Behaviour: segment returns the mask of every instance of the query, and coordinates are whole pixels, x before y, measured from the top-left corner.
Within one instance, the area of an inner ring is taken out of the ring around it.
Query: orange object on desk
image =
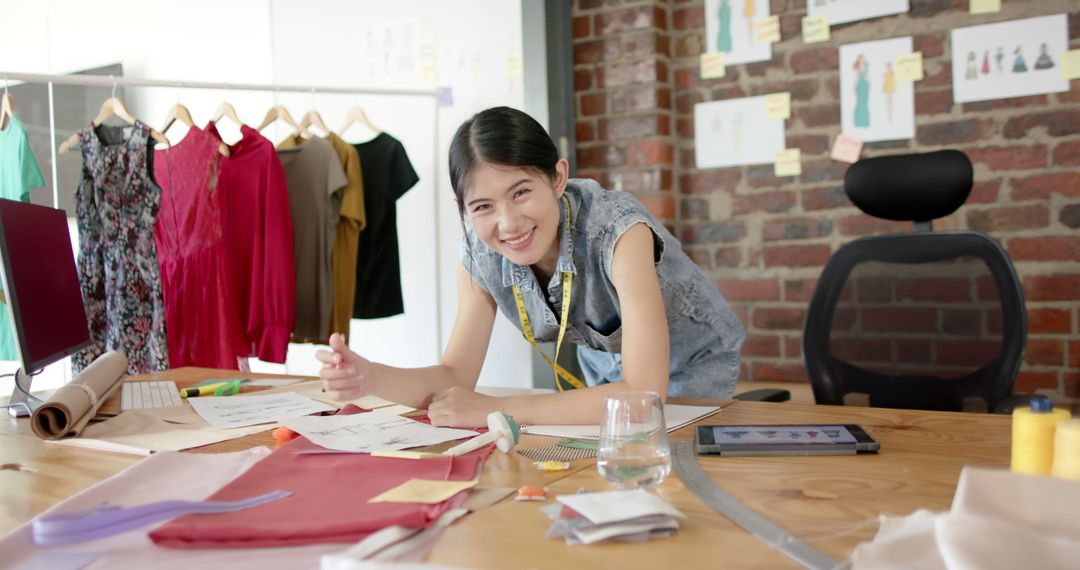
[[[280,426],[272,431],[272,436],[275,440],[283,442],[289,441],[299,436],[299,434],[284,426]]]

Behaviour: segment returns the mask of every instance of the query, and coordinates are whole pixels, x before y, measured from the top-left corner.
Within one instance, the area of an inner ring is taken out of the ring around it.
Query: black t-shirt
[[[372,140],[354,145],[359,154],[364,186],[364,201],[367,223],[360,235],[356,276],[356,288],[353,318],[379,318],[392,316],[404,312],[400,280],[400,267],[396,220],[396,200],[417,183],[419,179],[401,142],[387,133],[381,133]]]

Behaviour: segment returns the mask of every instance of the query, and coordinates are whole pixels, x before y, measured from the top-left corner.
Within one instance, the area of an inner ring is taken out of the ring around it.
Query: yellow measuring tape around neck
[[[557,362],[568,321],[573,277],[573,272],[562,272],[562,300],[560,324],[554,359],[547,355],[538,347],[524,303],[523,297],[516,284],[512,287],[523,334],[530,343],[553,368],[555,376],[555,385],[560,392],[564,390],[563,384],[559,382],[560,377],[574,388],[584,388],[585,384],[570,372],[561,366]],[[571,206],[565,194],[562,198],[566,206],[567,212],[567,226],[571,234],[573,229]]]

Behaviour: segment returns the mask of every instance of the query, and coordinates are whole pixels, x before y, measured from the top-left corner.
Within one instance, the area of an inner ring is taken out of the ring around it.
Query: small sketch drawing
[[[989,54],[989,50],[984,50],[983,60],[980,71],[983,75],[987,75],[990,73]]]
[[[753,46],[755,39],[754,21],[755,15],[755,0],[744,0],[744,7],[743,14],[747,24],[748,36],[750,46]]]
[[[856,103],[854,111],[854,127],[869,128],[871,119],[870,119],[869,96],[870,92],[869,73],[869,62],[862,53],[856,59],[854,66],[854,70],[856,74]]]
[[[892,123],[893,107],[893,95],[896,89],[895,80],[895,74],[892,67],[892,63],[886,63],[886,69],[883,80],[883,86],[882,88],[886,98],[887,114],[889,122]]]
[[[1040,54],[1035,62],[1034,69],[1039,70],[1048,69],[1054,67],[1054,63],[1048,53],[1047,43],[1042,43],[1040,46]]]
[[[1015,58],[1012,71],[1015,73],[1023,72],[1027,72],[1028,70],[1027,66],[1022,53],[1022,48],[1018,45],[1014,51]]]
[[[974,51],[969,51],[967,56],[966,65],[965,77],[970,80],[978,78],[978,74],[976,66],[976,56]]]
[[[998,46],[994,58],[995,56],[996,69],[998,73],[1004,73],[1003,62],[1004,58],[1005,58],[1002,46]]]
[[[719,29],[717,39],[717,51],[728,53],[732,51],[731,18],[731,8],[728,0],[721,0],[719,11]]]

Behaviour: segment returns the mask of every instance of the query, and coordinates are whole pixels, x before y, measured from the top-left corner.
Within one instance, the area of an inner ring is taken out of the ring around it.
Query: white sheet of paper
[[[720,407],[708,406],[696,406],[665,404],[664,408],[665,422],[669,433],[693,422],[708,416],[720,410]],[[527,434],[568,438],[599,439],[600,425],[531,425],[522,427],[521,431]]]
[[[150,408],[127,411],[103,422],[89,425],[78,437],[56,440],[52,443],[123,453],[142,455],[163,451],[179,451],[226,441],[272,429],[272,424],[230,429],[218,429],[208,426],[190,406],[176,406],[167,408]]]
[[[699,103],[694,106],[695,164],[700,169],[756,164],[773,164],[777,152],[785,148],[785,121],[768,118],[766,96],[757,96]]]
[[[613,491],[562,495],[557,497],[557,501],[571,508],[595,524],[604,524],[628,520],[653,515],[666,515],[674,517],[686,518],[679,510],[662,499],[642,489],[626,491]]]
[[[398,450],[431,445],[478,435],[475,431],[436,427],[396,415],[373,411],[374,412],[346,415],[292,418],[280,422],[286,427],[306,437],[319,446],[333,450],[353,452],[370,452],[374,450]]]
[[[241,395],[226,397],[203,397],[189,398],[190,405],[207,423],[216,428],[235,428],[275,422],[289,418],[293,418],[319,412],[334,410],[333,406],[292,393],[268,395]]]
[[[830,25],[834,25],[884,16],[894,14],[905,13],[909,11],[909,0],[828,0],[809,0],[806,2],[809,16],[826,16]]]
[[[244,385],[248,387],[277,387],[286,386],[304,381],[304,378],[258,378],[247,381]]]
[[[748,0],[737,2],[729,0],[706,0],[705,5],[706,39],[706,52],[722,52],[726,54],[725,60],[727,65],[731,65],[761,61],[769,61],[772,57],[772,43],[758,41],[756,37],[756,22],[770,17],[770,2],[766,0]]]
[[[900,81],[896,78],[893,63],[897,57],[913,53],[913,37],[903,37],[842,45],[839,52],[840,60],[841,90],[840,98],[842,132],[868,142],[909,139],[915,136],[915,85],[911,82]]]
[[[1069,25],[1066,13],[953,29],[951,35],[953,92],[955,102],[959,103],[1069,91],[1071,84],[1061,76],[1061,58],[1069,49]]]

